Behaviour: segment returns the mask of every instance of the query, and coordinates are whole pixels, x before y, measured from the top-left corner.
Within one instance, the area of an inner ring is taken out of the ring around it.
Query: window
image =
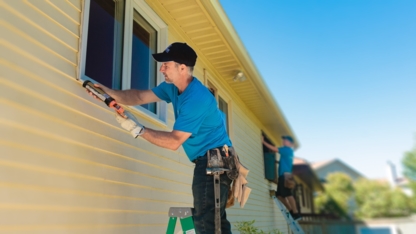
[[[121,70],[123,39],[124,17],[124,1],[94,0],[90,0],[89,14],[88,29],[85,66],[85,76],[109,87],[117,89],[121,89]]]
[[[167,26],[145,2],[144,0],[86,0],[85,2],[80,65],[80,75],[83,80],[87,79],[95,81],[103,84],[114,89],[133,89],[146,90],[154,87],[164,79],[158,71],[157,62],[152,59],[152,54],[164,50],[167,45]],[[166,104],[161,102],[148,104],[135,107],[141,112],[166,122]]]
[[[226,127],[227,133],[229,133],[229,126],[228,122],[229,124],[228,117],[228,103],[226,102],[225,101],[221,96],[218,96],[218,104],[219,108],[222,112],[224,115],[223,117],[224,123]]]
[[[219,94],[218,96],[218,91],[216,87],[209,81],[207,81],[207,84],[208,88],[217,100],[219,111],[220,109],[223,115],[224,124],[226,128],[227,133],[230,134],[229,129],[229,119],[228,104]]]
[[[133,27],[132,42],[132,52],[131,75],[131,88],[142,90],[150,89],[156,86],[157,84],[156,76],[157,72],[157,62],[152,58],[152,54],[157,52],[157,32],[136,10],[134,13]],[[141,105],[145,108],[154,113],[156,113],[156,107],[155,103],[150,103],[152,104]]]
[[[214,95],[215,99],[219,98],[218,97],[218,91],[216,87],[209,81],[207,81],[207,86],[211,93]]]
[[[301,200],[302,201],[302,205],[304,208],[305,204],[305,196],[303,186],[302,184],[298,184],[297,187],[297,191],[299,204]]]

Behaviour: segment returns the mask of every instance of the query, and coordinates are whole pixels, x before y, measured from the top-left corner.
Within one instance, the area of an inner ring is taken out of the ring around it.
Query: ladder
[[[281,203],[275,195],[272,195],[273,200],[274,200],[286,221],[289,226],[294,234],[305,234],[303,230],[299,224],[295,221],[287,210],[285,206]]]
[[[192,215],[192,208],[188,207],[171,207],[168,214],[170,218],[169,219],[168,225],[167,229],[166,234],[174,234],[175,227],[177,222],[177,219],[179,216],[183,234],[196,234]]]

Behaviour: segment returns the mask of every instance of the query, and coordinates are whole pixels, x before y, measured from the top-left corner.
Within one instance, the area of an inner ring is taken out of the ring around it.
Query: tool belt
[[[238,168],[236,167],[238,158],[233,148],[226,145],[220,148],[215,148],[207,151],[207,166],[206,171],[208,175],[213,175],[214,185],[215,209],[215,234],[221,234],[221,230],[220,201],[220,175],[225,172],[230,180],[235,180],[238,176]]]
[[[230,180],[235,180],[238,176],[239,171],[237,167],[239,159],[233,147],[229,147],[226,146],[222,147],[211,149],[207,151],[207,174],[210,175],[215,171],[219,170],[221,168],[224,173],[225,171],[227,175]]]
[[[292,173],[285,172],[284,175],[284,186],[289,189],[293,189],[296,185],[296,182],[292,174]]]

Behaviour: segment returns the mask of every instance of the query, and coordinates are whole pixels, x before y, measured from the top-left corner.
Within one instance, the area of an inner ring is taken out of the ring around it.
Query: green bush
[[[282,232],[276,229],[273,230],[268,232],[262,231],[264,230],[259,230],[258,228],[254,226],[255,220],[251,220],[253,221],[244,221],[238,222],[234,225],[240,233],[241,234],[282,234]]]

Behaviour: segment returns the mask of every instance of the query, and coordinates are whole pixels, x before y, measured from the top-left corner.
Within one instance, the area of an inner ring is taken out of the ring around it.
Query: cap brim
[[[157,54],[152,54],[152,55],[154,59],[155,60],[159,62],[164,62],[173,61],[173,60],[168,54],[164,53],[159,53]]]

